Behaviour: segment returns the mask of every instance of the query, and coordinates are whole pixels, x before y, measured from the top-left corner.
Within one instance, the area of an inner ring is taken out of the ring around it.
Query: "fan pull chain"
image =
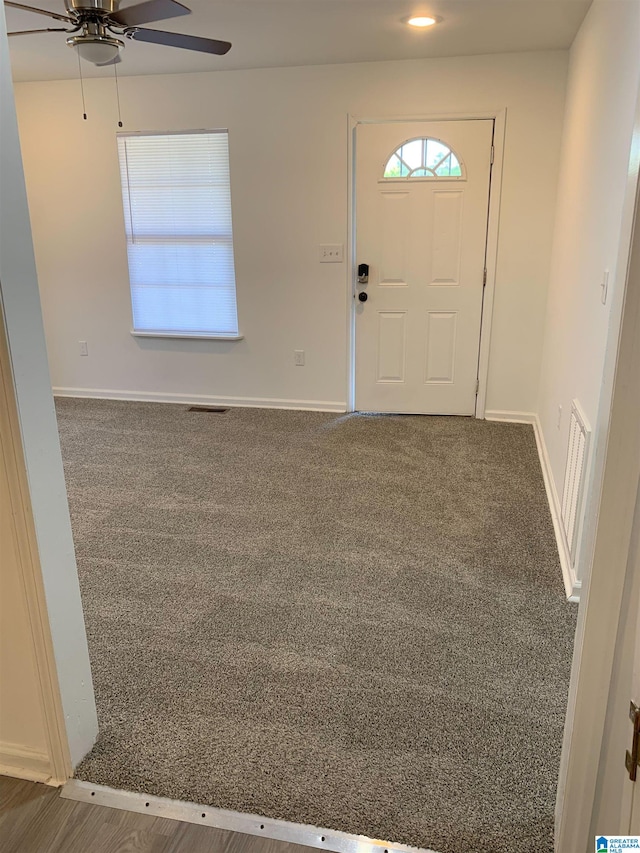
[[[114,63],[114,70],[116,90],[117,101],[118,111],[118,125],[121,129],[123,127],[123,123],[121,117],[121,109],[119,91],[119,85],[117,69],[117,65],[118,64]]]
[[[87,120],[86,108],[85,101],[85,97],[83,81],[82,70],[80,56],[79,52],[76,50],[78,60],[79,74],[80,83],[81,89],[82,100],[83,110],[83,119]]]

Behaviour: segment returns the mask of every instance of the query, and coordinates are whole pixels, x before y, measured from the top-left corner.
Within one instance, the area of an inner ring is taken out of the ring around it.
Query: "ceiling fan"
[[[120,52],[126,44],[121,37],[141,41],[218,55],[225,55],[232,46],[229,42],[139,27],[139,25],[190,14],[191,10],[176,0],[150,0],[119,10],[120,0],[64,0],[66,14],[45,10],[9,0],[4,0],[5,6],[33,12],[63,22],[69,26],[9,32],[9,36],[26,35],[45,32],[66,32],[72,34],[66,39],[67,45],[76,49],[81,58],[98,66],[120,63]]]

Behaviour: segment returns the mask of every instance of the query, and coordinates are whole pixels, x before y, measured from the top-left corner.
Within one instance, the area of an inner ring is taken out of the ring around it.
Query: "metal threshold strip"
[[[62,798],[196,824],[293,843],[339,853],[437,853],[437,851],[386,842],[357,835],[275,819],[261,817],[178,800],[115,789],[109,787],[72,779],[63,786],[61,793]]]

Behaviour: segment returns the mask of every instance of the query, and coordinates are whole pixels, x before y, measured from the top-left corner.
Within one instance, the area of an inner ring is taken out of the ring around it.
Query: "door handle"
[[[367,301],[369,295],[365,292],[363,291],[358,293],[358,297],[359,301],[363,303]]]
[[[631,781],[635,782],[637,777],[637,770],[639,762],[640,742],[640,708],[632,701],[630,704],[630,710],[629,715],[633,725],[633,738],[631,751],[627,750],[625,758],[625,764]]]
[[[359,264],[357,273],[358,277],[357,280],[359,284],[368,284],[369,269],[369,265],[365,263]]]

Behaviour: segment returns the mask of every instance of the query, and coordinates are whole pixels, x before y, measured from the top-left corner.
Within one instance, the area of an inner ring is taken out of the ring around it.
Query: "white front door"
[[[357,410],[408,413],[472,415],[475,409],[484,274],[493,127],[492,119],[436,122],[400,122],[358,125],[356,141],[356,265],[369,264],[368,283],[356,284],[355,404]]]

